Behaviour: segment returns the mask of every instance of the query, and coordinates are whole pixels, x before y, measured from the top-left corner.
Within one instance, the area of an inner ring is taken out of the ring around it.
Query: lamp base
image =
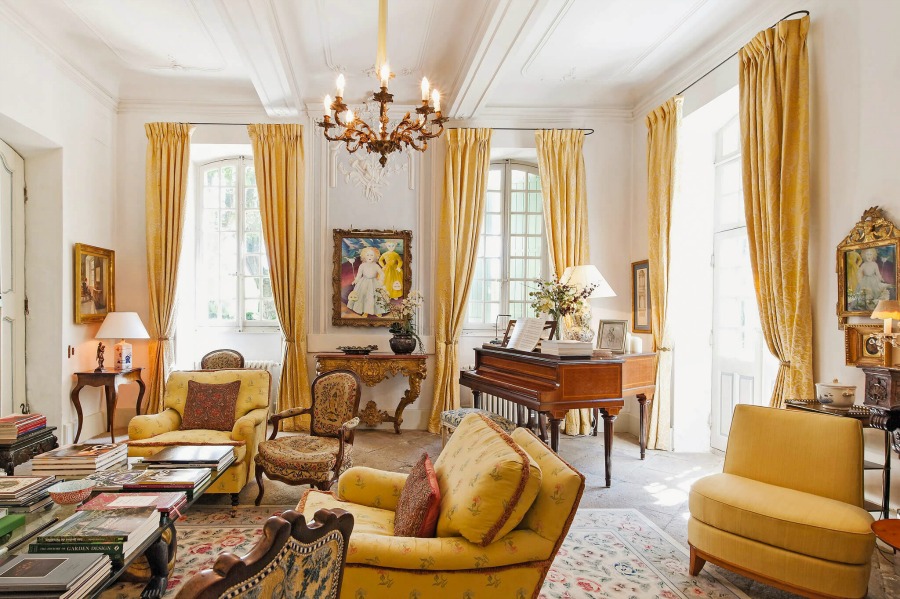
[[[116,370],[132,370],[132,345],[124,340],[120,340],[114,347],[115,364]]]

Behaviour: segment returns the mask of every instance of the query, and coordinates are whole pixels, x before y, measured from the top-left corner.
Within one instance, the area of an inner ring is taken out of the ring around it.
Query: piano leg
[[[559,444],[560,424],[563,420],[560,418],[555,418],[551,416],[549,417],[550,423],[550,443],[551,449],[558,454]],[[608,472],[608,465],[607,467],[607,479],[609,475]],[[607,464],[608,464],[609,458],[607,458]]]
[[[617,417],[617,413],[610,414],[609,410],[600,408],[604,424],[604,440],[605,474],[606,487],[611,487],[611,454],[614,435],[614,422]]]
[[[474,408],[478,409],[482,409],[481,392],[482,391],[472,390]]]
[[[647,412],[647,403],[648,399],[646,394],[641,393],[636,396],[639,406],[639,425],[640,429],[639,434],[640,458],[644,461],[646,452],[647,440],[646,420]]]
[[[599,423],[600,417],[598,408],[593,408],[592,413],[593,423],[592,436],[598,436]]]
[[[537,424],[539,432],[539,437],[544,443],[548,443],[547,426],[547,418],[546,414],[541,413],[537,413]]]

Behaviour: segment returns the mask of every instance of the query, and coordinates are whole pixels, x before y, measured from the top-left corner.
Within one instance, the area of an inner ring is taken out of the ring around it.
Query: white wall
[[[807,9],[812,13],[809,39],[811,131],[811,198],[810,267],[814,323],[815,381],[830,381],[833,377],[857,386],[861,398],[863,371],[844,365],[844,340],[836,319],[837,285],[834,269],[836,247],[868,207],[879,204],[896,223],[900,223],[900,171],[895,164],[900,153],[900,123],[894,115],[894,99],[900,96],[900,56],[893,25],[900,21],[900,4],[891,0],[810,0],[803,2],[791,0],[779,4],[776,12],[749,16],[745,29],[745,40],[793,10]],[[646,132],[643,115],[738,48],[722,47],[699,59],[695,69],[677,74],[652,97],[644,100],[636,110],[633,131],[632,259],[646,255]],[[877,459],[882,450],[882,433],[867,430],[867,452]],[[875,497],[880,484],[874,475],[867,475],[867,491]],[[900,505],[900,481],[896,476],[892,487],[893,505]],[[894,471],[900,460],[894,453]]]
[[[73,244],[79,242],[115,249],[114,222],[117,207],[112,184],[116,170],[113,101],[60,63],[40,45],[6,20],[0,20],[0,55],[7,57],[0,74],[0,136],[26,159],[26,184],[30,195],[26,210],[26,288],[31,310],[27,320],[26,361],[26,382],[28,399],[33,411],[45,413],[52,425],[68,427],[60,432],[62,442],[71,441],[69,426],[76,420],[68,396],[73,384],[73,371],[94,369],[96,325],[75,325],[73,317]],[[86,420],[83,434],[92,435],[105,429],[100,407],[100,390],[87,388],[81,394]],[[75,348],[75,357],[67,358],[67,344]],[[16,398],[16,406],[25,398]]]

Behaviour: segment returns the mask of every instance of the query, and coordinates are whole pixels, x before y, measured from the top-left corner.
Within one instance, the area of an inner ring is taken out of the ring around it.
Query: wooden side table
[[[882,541],[891,547],[895,553],[900,549],[900,520],[896,519],[885,519],[876,521],[872,525],[872,529],[878,539]]]
[[[400,426],[403,420],[402,414],[406,406],[414,402],[420,394],[422,381],[427,376],[426,354],[409,354],[401,355],[389,354],[347,355],[340,353],[316,353],[316,370],[318,374],[340,369],[346,369],[355,372],[366,386],[373,387],[385,379],[399,374],[408,378],[409,385],[393,415],[378,409],[375,401],[370,400],[358,414],[362,422],[369,426],[376,426],[384,422],[392,422],[396,433],[400,435]]]
[[[8,444],[0,444],[0,466],[8,476],[13,476],[15,466],[27,462],[35,456],[58,447],[57,438],[53,433],[57,427],[48,426],[25,434]]]
[[[128,382],[136,382],[140,388],[136,406],[138,415],[140,412],[141,404],[146,388],[141,376],[142,368],[134,368],[130,370],[106,370],[99,372],[92,371],[75,373],[77,378],[75,387],[69,395],[77,413],[78,423],[75,439],[76,444],[81,434],[83,423],[83,412],[79,396],[81,389],[86,386],[99,387],[104,387],[107,410],[107,423],[112,442],[115,443],[113,428],[114,415],[118,398],[117,391],[119,385]]]

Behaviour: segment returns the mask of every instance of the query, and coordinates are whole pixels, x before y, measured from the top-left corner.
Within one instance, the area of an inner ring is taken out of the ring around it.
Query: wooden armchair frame
[[[352,413],[358,414],[362,386],[362,382],[355,372],[344,369],[338,369],[318,375],[311,384],[311,406],[303,408],[293,408],[285,410],[271,416],[268,421],[272,428],[268,441],[275,441],[281,421],[306,414],[310,415],[310,436],[337,437],[339,442],[339,449],[333,469],[331,479],[327,481],[320,481],[312,479],[306,479],[294,480],[266,471],[263,460],[257,460],[255,475],[259,490],[255,505],[260,505],[264,494],[263,473],[273,480],[277,480],[293,485],[308,484],[324,491],[328,490],[340,473],[344,461],[346,444],[352,445],[354,440],[354,432],[360,421],[358,416],[342,424],[337,435],[328,435],[317,432],[312,416],[312,412],[316,401],[315,389],[317,383],[320,379],[338,374],[344,374],[352,376],[356,383],[356,391],[353,400],[353,408]]]
[[[224,353],[229,354],[238,361],[239,365],[231,368],[245,368],[245,359],[243,355],[236,350],[225,348],[217,349],[209,352],[202,357],[200,363],[200,368],[204,370],[210,369],[207,365],[208,360],[215,355]]]
[[[353,514],[336,508],[330,510],[322,509],[315,513],[313,522],[307,525],[305,518],[300,512],[287,511],[278,516],[271,516],[265,523],[262,536],[249,553],[241,558],[230,552],[223,552],[217,558],[212,568],[204,570],[188,580],[178,593],[176,599],[217,599],[230,589],[252,579],[265,569],[278,555],[291,537],[304,544],[312,544],[325,537],[334,531],[338,531],[343,540],[335,598],[339,597],[349,540],[354,523]],[[295,573],[302,576],[302,569]]]

